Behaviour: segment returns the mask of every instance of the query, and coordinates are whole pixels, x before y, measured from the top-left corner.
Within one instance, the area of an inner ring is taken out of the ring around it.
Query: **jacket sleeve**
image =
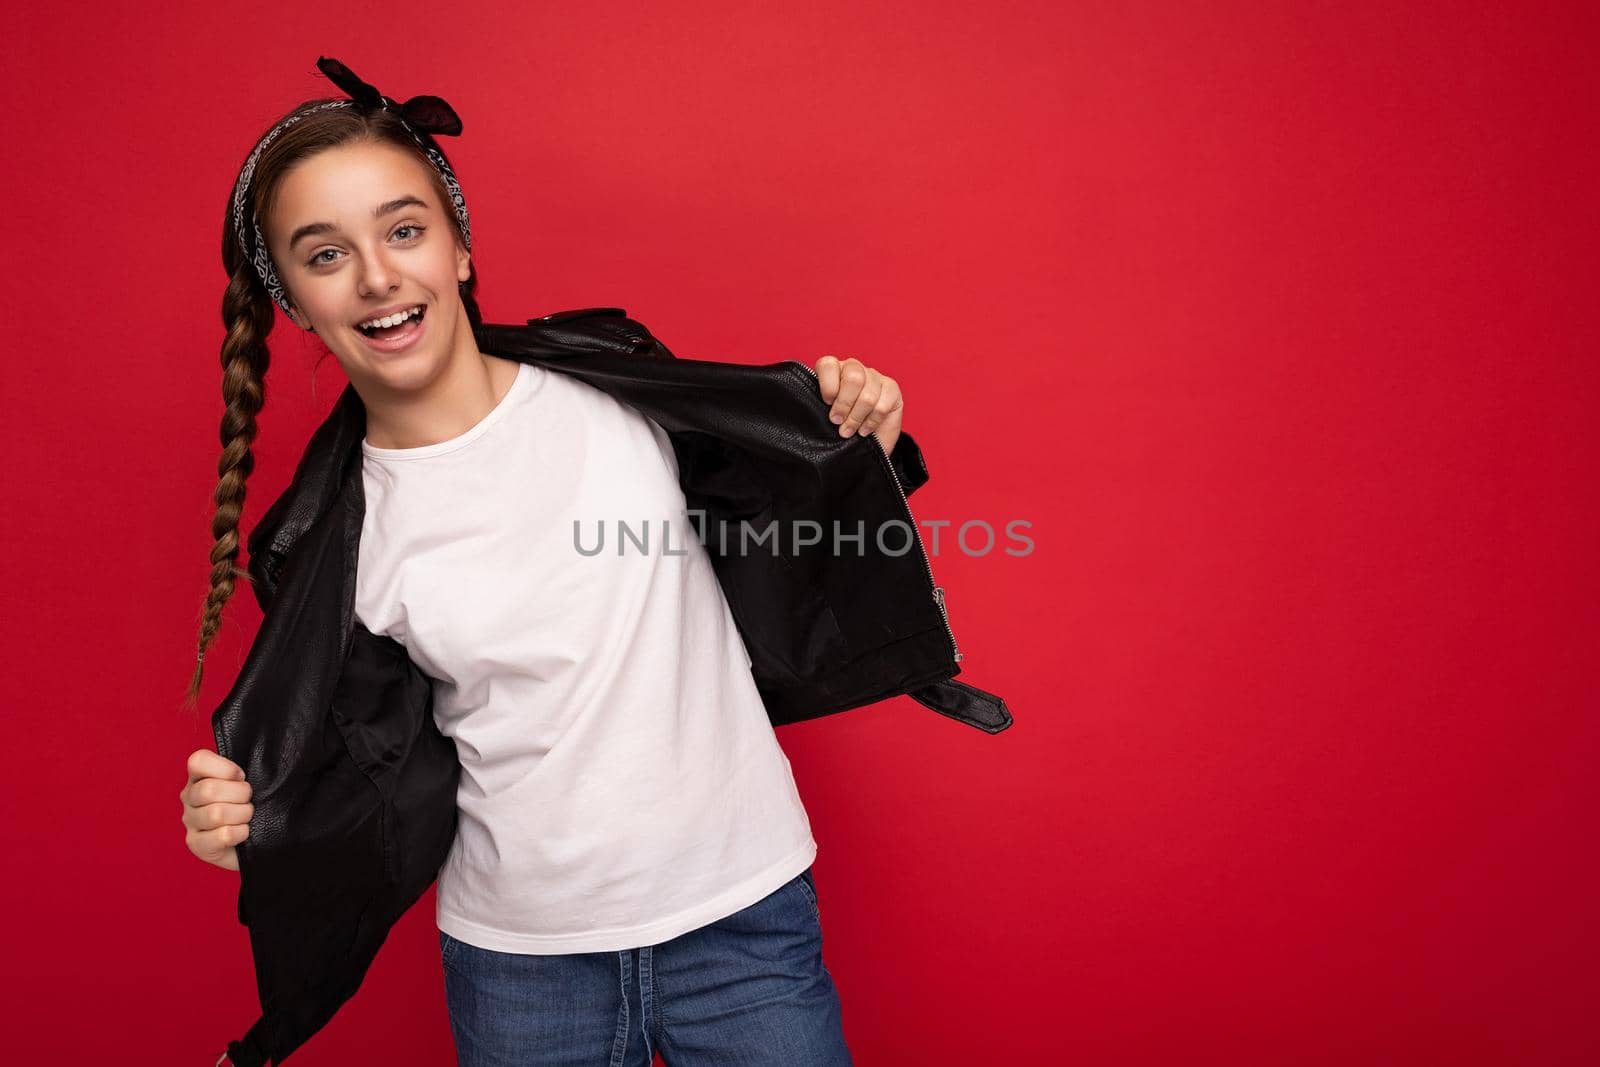
[[[902,429],[888,458],[908,499],[913,492],[927,481],[929,476],[920,448],[914,438]]]

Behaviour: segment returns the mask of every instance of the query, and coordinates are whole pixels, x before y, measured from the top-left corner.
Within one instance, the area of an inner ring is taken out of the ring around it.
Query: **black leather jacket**
[[[391,927],[433,882],[454,839],[459,766],[453,742],[433,722],[431,683],[396,640],[373,635],[353,617],[357,554],[364,513],[360,442],[365,432],[365,408],[349,385],[309,442],[289,485],[250,532],[248,569],[265,616],[232,689],[211,716],[218,752],[241,766],[253,788],[250,836],[239,845],[238,918],[248,927],[263,1015],[226,1054],[239,1067],[278,1063],[323,1027],[357,989]],[[810,368],[793,360],[758,366],[678,359],[620,307],[558,312],[520,326],[485,324],[474,330],[480,350],[574,376],[636,408],[668,431],[688,506],[705,510],[704,541],[752,662],[753,675],[774,726],[825,716],[904,694],[941,714],[994,734],[1013,720],[1001,698],[954,680],[960,658],[919,532],[911,551],[896,556],[880,548],[874,530],[891,519],[914,525],[905,497],[928,479],[916,441],[902,430],[891,456],[870,436],[839,437]],[[759,532],[775,519],[783,531],[800,518],[867,534],[833,553],[831,532],[814,549],[719,551],[718,525],[727,522],[732,546],[742,519]],[[907,538],[886,533],[882,541],[896,552]]]

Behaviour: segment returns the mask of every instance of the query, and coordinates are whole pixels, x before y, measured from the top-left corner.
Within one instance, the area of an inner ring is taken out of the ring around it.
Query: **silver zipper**
[[[888,471],[899,494],[913,533],[927,576],[933,599],[940,612],[942,621],[951,645],[954,662],[959,663],[965,658],[958,648],[953,631],[950,626],[943,587],[936,584],[928,554],[920,535],[920,529],[910,507],[903,487],[885,449],[875,433],[867,434],[874,442],[885,467]],[[815,371],[800,360],[788,360],[808,374],[815,381],[819,381]]]

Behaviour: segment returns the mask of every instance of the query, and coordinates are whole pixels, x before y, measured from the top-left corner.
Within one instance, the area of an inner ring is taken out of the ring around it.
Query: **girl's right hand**
[[[186,845],[193,854],[205,861],[236,873],[239,869],[236,845],[248,836],[248,822],[255,810],[250,802],[252,790],[240,766],[208,749],[199,749],[189,755],[187,762],[188,782],[179,795],[183,808],[182,821],[186,828]]]

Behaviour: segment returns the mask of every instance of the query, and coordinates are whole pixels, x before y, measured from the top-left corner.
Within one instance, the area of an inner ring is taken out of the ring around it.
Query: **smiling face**
[[[375,399],[420,389],[439,379],[454,361],[476,356],[477,350],[457,285],[470,276],[470,256],[461,246],[453,218],[439,199],[428,165],[394,144],[363,142],[326,149],[297,163],[283,178],[265,224],[268,247],[294,311],[296,325],[314,328],[364,398]],[[410,320],[379,330],[361,329],[373,319],[410,310]]]

